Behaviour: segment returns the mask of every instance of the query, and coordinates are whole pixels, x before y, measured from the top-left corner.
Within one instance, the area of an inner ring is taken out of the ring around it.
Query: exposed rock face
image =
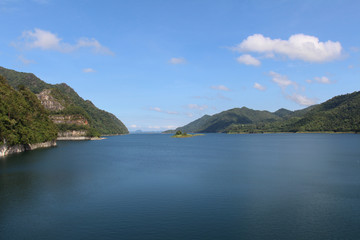
[[[10,154],[17,153],[21,153],[21,152],[33,150],[39,148],[43,148],[52,147],[56,146],[56,141],[50,141],[48,142],[32,144],[21,144],[13,146],[9,146],[5,144],[0,146],[0,157],[2,157],[6,156]]]
[[[42,102],[41,103],[45,108],[46,109],[52,111],[60,111],[64,109],[64,106],[54,98],[51,94],[51,89],[46,89],[41,92],[42,93],[37,94],[38,99]]]
[[[66,124],[73,125],[71,124],[80,125],[88,125],[88,121],[82,116],[78,115],[51,115],[50,118],[55,124]]]
[[[83,130],[78,131],[74,130],[72,131],[60,132],[59,131],[57,140],[90,140],[91,138],[87,136],[87,131]]]

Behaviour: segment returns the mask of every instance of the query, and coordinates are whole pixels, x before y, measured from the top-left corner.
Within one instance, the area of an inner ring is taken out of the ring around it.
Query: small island
[[[171,137],[176,138],[188,138],[190,137],[201,136],[205,134],[187,134],[186,132],[182,132],[179,130]]]

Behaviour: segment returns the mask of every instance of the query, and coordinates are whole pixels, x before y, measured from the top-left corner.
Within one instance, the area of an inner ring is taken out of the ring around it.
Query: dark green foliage
[[[38,93],[46,89],[51,89],[51,94],[59,103],[65,107],[64,110],[57,112],[51,112],[51,114],[74,115],[82,115],[88,122],[91,128],[95,129],[93,132],[101,133],[101,135],[122,134],[127,134],[128,131],[125,125],[116,117],[112,114],[99,109],[93,105],[91,101],[82,99],[73,89],[64,83],[54,85],[48,84],[37,78],[34,74],[17,72],[15,71],[0,67],[0,73],[7,77],[9,84],[15,88],[22,85],[28,88],[34,93]]]
[[[253,133],[276,132],[360,132],[360,92],[353,93],[335,97],[321,104],[312,106],[301,110],[291,111],[284,109],[280,109],[273,113],[265,111],[258,111],[250,109],[244,107],[240,109],[236,108],[211,116],[206,116],[175,130],[185,131],[191,128],[191,132],[215,132],[238,133]]]
[[[276,115],[267,111],[257,111],[243,107],[241,108],[236,108],[221,112],[212,116],[206,115],[199,119],[194,121],[183,127],[176,129],[181,131],[202,133],[221,132],[226,132],[229,127],[235,124],[250,124],[266,122],[271,122],[281,119]]]
[[[91,101],[82,99],[72,88],[67,85],[63,83],[52,86],[56,89],[55,94],[51,93],[55,98],[64,102],[66,107],[63,111],[59,112],[61,114],[80,114],[85,117],[88,121],[90,125],[103,135],[112,134],[127,134],[128,130],[122,122],[112,114],[103,110],[98,109]]]
[[[276,115],[282,118],[290,115],[294,112],[289,110],[282,108],[273,113]]]
[[[277,121],[272,123],[247,125],[242,125],[238,124],[230,126],[226,131],[231,133],[264,132],[360,132],[360,92],[355,92],[353,93],[335,97],[321,104],[298,111],[296,111],[284,117],[281,121]]]
[[[12,87],[16,88],[20,85],[26,86],[28,88],[34,93],[39,93],[43,90],[50,87],[51,85],[46,83],[35,76],[35,75],[31,73],[27,73],[19,72],[1,67],[0,68],[0,75],[1,75],[6,78],[8,82]]]
[[[54,123],[49,119],[48,114],[35,95],[29,89],[22,87],[17,91],[9,85],[7,83],[5,79],[0,74],[0,145],[5,143],[9,145],[21,144],[38,143],[54,140],[56,139],[58,130]]]

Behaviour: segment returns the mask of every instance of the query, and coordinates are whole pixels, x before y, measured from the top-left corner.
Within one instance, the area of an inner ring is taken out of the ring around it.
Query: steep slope
[[[64,83],[52,85],[44,82],[31,73],[23,73],[1,67],[0,68],[0,74],[6,77],[10,85],[16,88],[20,85],[27,87],[38,96],[42,103],[51,115],[59,115],[65,118],[69,118],[77,119],[81,118],[86,120],[87,124],[70,124],[65,122],[61,123],[58,122],[59,128],[62,132],[76,130],[84,132],[84,131],[90,136],[99,135],[122,134],[127,134],[128,130],[122,122],[112,114],[97,108],[91,101],[82,99],[73,89]]]
[[[360,132],[360,92],[354,92],[354,93],[343,95],[337,96],[321,104],[316,106],[309,111],[300,119],[296,121],[288,121],[286,125],[288,129],[295,131],[307,131],[311,132],[316,131],[353,132]]]
[[[49,118],[47,112],[35,95],[29,90],[22,87],[17,91],[8,84],[4,78],[0,75],[0,145],[6,145],[11,146],[19,144],[26,144],[41,143],[56,140],[58,130],[55,125]]]

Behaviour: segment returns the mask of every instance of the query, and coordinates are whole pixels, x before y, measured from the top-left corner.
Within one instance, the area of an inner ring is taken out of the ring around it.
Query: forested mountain
[[[121,134],[127,134],[128,130],[126,127],[117,117],[110,113],[103,110],[98,109],[91,101],[82,99],[73,89],[64,83],[52,85],[44,82],[31,73],[24,73],[0,67],[0,75],[4,76],[12,87],[17,88],[20,86],[24,86],[28,88],[40,98],[41,102],[49,112],[52,118],[56,118],[60,131],[75,130],[82,130],[87,131],[87,135],[93,136],[96,135]],[[79,123],[78,119],[82,119],[82,123]],[[63,119],[61,123],[61,118]]]
[[[183,132],[198,132],[205,133],[226,132],[228,127],[234,124],[252,124],[269,122],[273,122],[281,119],[280,117],[273,113],[266,111],[262,111],[254,110],[244,107],[240,108],[236,108],[221,112],[212,116],[206,115],[201,118],[190,123],[182,127],[177,128],[176,131],[179,130]]]
[[[273,113],[265,111],[258,111],[246,108],[236,108],[216,114],[212,116],[208,116],[204,119],[201,118],[183,127],[178,128],[175,130],[187,131],[189,126],[196,126],[196,128],[191,128],[191,132],[204,132],[245,133],[281,132],[360,132],[360,92],[354,92],[354,93],[338,96],[318,105],[311,106],[302,110],[292,111],[284,109],[280,109]]]
[[[22,87],[18,90],[16,90],[7,83],[4,77],[0,76],[0,145],[5,144],[10,146],[18,144],[25,144],[40,143],[54,140],[56,139],[58,130],[54,123],[49,118],[47,112],[38,99],[29,89]]]

